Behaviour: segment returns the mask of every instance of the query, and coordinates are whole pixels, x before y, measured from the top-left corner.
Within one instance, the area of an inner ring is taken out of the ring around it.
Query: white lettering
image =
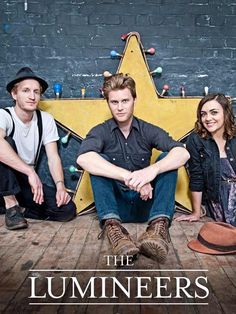
[[[205,291],[206,293],[206,295],[202,296],[198,295],[196,291],[195,292],[195,298],[199,298],[204,299],[202,298],[207,298],[209,294],[209,292],[208,288],[199,283],[199,280],[202,279],[207,283],[207,277],[205,277],[199,276],[201,277],[197,277],[195,281],[196,286]]]
[[[120,282],[117,278],[113,277],[111,277],[113,281],[113,296],[112,294],[111,298],[117,298],[116,293],[116,286],[118,286],[124,293],[129,299],[130,297],[130,280],[133,278],[131,277],[124,277],[126,278],[128,282],[128,286],[127,291],[125,288]]]
[[[75,296],[75,285],[81,297],[84,298],[84,297],[86,293],[89,288],[90,285],[91,287],[90,289],[91,293],[89,297],[90,298],[96,298],[96,296],[94,294],[94,282],[96,278],[97,277],[91,277],[85,288],[85,290],[83,291],[76,277],[71,277],[72,281],[72,294],[71,298],[77,298],[77,296]]]
[[[36,291],[35,293],[36,288],[35,290],[36,284],[36,279],[40,278],[38,277],[29,277],[31,280],[31,296],[28,298],[46,298],[46,292],[45,294],[40,296],[36,296]]]
[[[157,296],[156,294],[155,298],[171,298],[172,294],[171,293],[168,295],[163,295],[162,297],[161,293],[161,291],[164,287],[165,290],[167,290],[167,283],[163,285],[162,286],[161,281],[165,280],[169,280],[167,281],[170,282],[170,277],[155,277],[155,278],[157,282],[157,287],[156,285],[157,291]]]
[[[144,280],[148,280],[147,281],[151,282],[151,278],[149,277],[136,277],[137,283],[137,294],[136,298],[152,298],[152,293],[149,295],[142,295],[142,289],[148,290],[148,283],[144,284],[142,284],[143,279]]]
[[[188,288],[191,284],[191,280],[190,282],[189,278],[185,277],[174,277],[176,280],[176,294],[175,298],[182,298],[184,297],[180,296],[180,292],[183,291],[183,292],[188,298],[192,298],[194,297],[190,295],[186,290],[186,288]],[[186,282],[186,285],[182,287],[181,288],[180,282],[181,284],[181,280]]]
[[[69,277],[60,277],[62,280],[62,284],[63,282],[62,286],[63,286],[61,295],[57,296],[53,295],[52,290],[52,285],[53,279],[56,277],[46,277],[48,281],[48,293],[51,298],[53,298],[58,299],[63,297],[65,293],[66,287],[66,279]]]

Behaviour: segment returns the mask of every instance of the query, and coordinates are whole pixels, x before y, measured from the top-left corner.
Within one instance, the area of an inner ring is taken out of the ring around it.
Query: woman
[[[188,163],[188,167],[190,178],[190,187],[192,199],[192,206],[193,210],[191,215],[182,215],[175,220],[180,221],[184,220],[191,221],[199,221],[201,213],[201,204],[205,205],[208,214],[216,221],[222,221],[236,226],[236,129],[232,107],[229,99],[222,94],[211,94],[203,98],[198,105],[197,114],[197,120],[195,124],[195,128],[188,138],[187,143],[187,148],[191,156]]]

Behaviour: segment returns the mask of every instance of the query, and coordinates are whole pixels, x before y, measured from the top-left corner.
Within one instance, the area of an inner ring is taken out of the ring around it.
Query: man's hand
[[[130,173],[126,176],[124,181],[127,186],[132,190],[134,190],[138,192],[140,192],[141,188],[146,184],[151,182],[154,180],[158,173],[157,167],[157,163],[152,165],[151,165],[143,169],[135,171],[131,173]]]
[[[43,188],[42,183],[39,177],[35,171],[33,170],[28,176],[28,181],[31,187],[32,192],[33,194],[33,198],[34,202],[38,204],[42,204],[44,200],[43,193]]]
[[[144,185],[140,190],[140,198],[145,201],[149,200],[147,199],[152,199],[152,191],[153,189],[150,183],[148,183]]]
[[[71,197],[67,192],[65,188],[64,183],[60,183],[58,184],[57,184],[56,201],[58,207],[62,206],[63,205],[68,204],[68,203],[71,199]]]

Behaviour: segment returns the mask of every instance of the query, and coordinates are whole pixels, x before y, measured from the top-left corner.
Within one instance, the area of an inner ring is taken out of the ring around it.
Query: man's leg
[[[168,252],[168,245],[170,241],[169,230],[168,230],[172,220],[174,212],[175,200],[175,193],[177,178],[177,169],[172,171],[166,172],[161,174],[156,177],[153,183],[154,190],[153,197],[153,202],[152,206],[150,210],[149,221],[149,225],[146,231],[139,239],[140,247],[140,251],[161,263],[165,262]],[[165,157],[167,153],[162,153],[157,160],[159,160]]]
[[[68,204],[57,207],[56,200],[56,192],[55,188],[48,186],[44,184],[43,186],[44,200],[43,204],[40,205],[35,203],[33,199],[33,195],[27,178],[25,175],[20,175],[19,180],[21,184],[21,192],[17,196],[18,202],[19,200],[20,205],[26,207],[26,210],[24,214],[26,218],[39,219],[45,220],[44,219],[55,221],[68,221],[72,219],[76,216],[76,207],[72,199]]]
[[[16,171],[9,167],[5,164],[0,162],[0,171],[1,175],[0,186],[0,199],[1,213],[5,213],[5,219],[6,227],[10,230],[21,229],[27,227],[27,222],[24,217],[22,213],[24,209],[20,207],[17,200],[15,195],[20,191],[20,186],[17,179],[16,175]],[[11,146],[17,152],[15,144],[12,138],[6,137],[5,139]]]
[[[133,256],[137,254],[139,250],[134,243],[128,232],[121,224],[122,218],[120,215],[119,210],[120,202],[122,198],[122,194],[118,194],[119,189],[115,180],[99,176],[90,175],[96,208],[100,225],[103,229],[101,235],[105,232],[111,245],[113,254],[118,256],[125,255],[131,255]],[[122,202],[124,206],[127,205],[126,202]]]
[[[44,196],[44,202],[43,206],[45,211],[45,213],[48,218],[48,220],[57,221],[62,221],[66,222],[71,220],[75,218],[76,216],[76,207],[75,203],[71,200],[66,204],[59,207],[57,206],[56,201],[56,190],[49,186],[45,185],[43,186]]]
[[[115,189],[114,180],[112,179],[107,178],[99,176],[90,175],[90,177],[96,208],[99,221],[101,226],[102,226],[106,219],[115,219],[121,221],[121,218],[120,218],[118,206],[115,194]]]

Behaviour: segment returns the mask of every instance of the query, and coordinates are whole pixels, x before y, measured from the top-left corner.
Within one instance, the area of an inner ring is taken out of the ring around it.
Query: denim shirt
[[[91,129],[82,143],[79,149],[79,155],[83,154],[90,151],[93,151],[107,156],[110,162],[119,167],[132,171],[142,169],[150,165],[150,161],[152,153],[152,149],[154,148],[160,151],[167,152],[176,147],[183,147],[183,144],[177,141],[173,140],[171,136],[165,131],[157,126],[151,124],[133,116],[130,133],[126,139],[114,119],[110,119],[101,124],[98,125]]]
[[[219,194],[221,177],[220,160],[220,155],[218,147],[216,143],[212,137],[206,138],[202,138],[194,132],[189,135],[187,140],[186,147],[190,154],[190,158],[187,165],[190,177],[190,182],[189,186],[191,191],[197,191],[206,193],[209,199],[213,200],[215,202],[219,201]],[[231,139],[226,141],[225,149],[227,157],[234,171],[236,172],[236,136]]]

